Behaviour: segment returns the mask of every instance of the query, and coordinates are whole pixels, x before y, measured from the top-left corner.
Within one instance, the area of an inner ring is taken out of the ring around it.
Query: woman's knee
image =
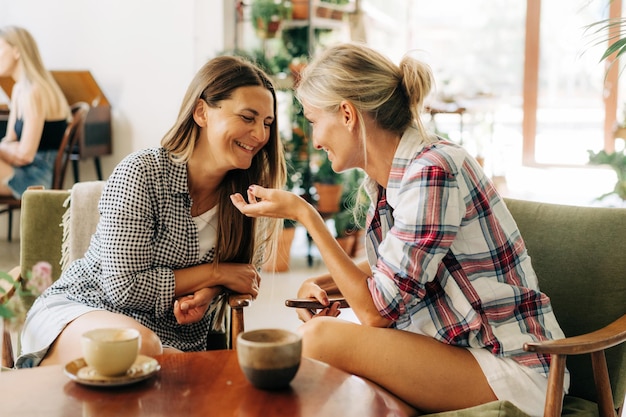
[[[142,325],[139,329],[141,335],[141,339],[140,354],[152,357],[163,353],[163,349],[161,341],[159,337],[153,331],[149,329]]]
[[[141,336],[141,341],[140,352],[142,355],[151,356],[162,354],[162,346],[161,341],[155,332],[140,323],[134,319],[128,316],[122,314],[99,310],[88,313],[76,319],[70,326],[77,328],[81,334],[85,331],[100,327],[122,327],[133,328],[139,331]]]
[[[303,340],[303,354],[304,356],[321,360],[324,356],[329,354],[335,344],[343,344],[343,338],[340,337],[340,327],[344,323],[335,318],[329,317],[316,317],[303,324],[298,330],[302,334]]]

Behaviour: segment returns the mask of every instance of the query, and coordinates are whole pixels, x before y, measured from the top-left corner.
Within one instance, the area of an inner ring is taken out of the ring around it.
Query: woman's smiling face
[[[230,98],[219,102],[217,107],[212,107],[200,100],[198,104],[202,109],[196,109],[196,116],[198,111],[204,112],[206,123],[203,123],[196,118],[196,122],[203,128],[203,135],[201,139],[205,140],[208,147],[207,161],[216,165],[212,168],[220,170],[243,169],[250,168],[253,158],[265,144],[269,141],[270,127],[274,120],[274,100],[270,91],[260,86],[246,86],[234,90]]]
[[[332,163],[332,167],[335,172],[341,172],[348,169],[362,166],[361,162],[363,158],[361,145],[355,129],[352,127],[342,106],[336,111],[332,112],[309,106],[303,101],[304,114],[306,118],[312,125],[312,139],[314,147],[326,151],[329,159]]]

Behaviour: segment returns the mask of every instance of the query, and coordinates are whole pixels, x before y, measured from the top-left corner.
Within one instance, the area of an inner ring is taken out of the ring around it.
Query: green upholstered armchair
[[[53,280],[58,279],[64,267],[84,254],[88,247],[99,220],[98,204],[104,183],[104,181],[77,182],[70,190],[27,190],[22,196],[20,251],[20,266],[11,273],[21,279],[31,270],[33,265],[40,261],[48,261],[53,267]],[[222,347],[234,347],[237,334],[244,329],[243,308],[249,305],[252,299],[250,295],[238,294],[231,294],[229,298],[230,314],[227,321],[229,331],[227,335],[218,336],[209,341],[211,348]],[[11,357],[3,358],[3,366],[12,366]]]
[[[626,384],[626,289],[626,209],[570,206],[507,199],[506,203],[520,230],[539,280],[540,289],[550,297],[557,318],[567,338],[553,342],[528,344],[525,349],[551,353],[553,359],[549,379],[557,386],[562,377],[562,364],[566,361],[571,377],[570,389],[561,406],[560,394],[546,401],[545,416],[615,416],[616,410],[623,406]],[[500,401],[460,411],[432,414],[438,417],[492,416],[526,416],[509,402]]]

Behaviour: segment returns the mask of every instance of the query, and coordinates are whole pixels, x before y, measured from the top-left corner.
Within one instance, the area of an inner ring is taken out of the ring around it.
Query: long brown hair
[[[245,197],[247,188],[253,183],[273,188],[283,188],[286,180],[286,169],[283,148],[278,132],[277,116],[270,125],[269,142],[254,156],[250,168],[244,170],[236,169],[229,171],[223,180],[219,191],[218,208],[218,241],[215,258],[216,262],[223,261],[259,264],[262,258],[260,247],[276,234],[282,225],[282,220],[265,218],[255,219],[244,216],[230,201],[230,194],[240,193]],[[230,98],[236,89],[247,86],[262,86],[272,93],[273,101],[273,109],[276,117],[277,107],[275,88],[269,76],[254,64],[240,57],[232,56],[221,56],[212,59],[199,70],[189,86],[182,103],[177,120],[161,141],[161,145],[170,153],[170,157],[177,163],[186,163],[190,158],[201,130],[192,117],[197,100],[203,99],[209,106],[216,106],[220,101]]]

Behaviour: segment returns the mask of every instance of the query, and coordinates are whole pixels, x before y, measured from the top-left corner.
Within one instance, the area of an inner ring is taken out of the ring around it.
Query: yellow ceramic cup
[[[124,375],[136,360],[139,351],[141,340],[141,336],[138,330],[129,328],[100,328],[85,332],[82,336],[81,343],[85,362],[99,374],[103,376],[115,376]]]

